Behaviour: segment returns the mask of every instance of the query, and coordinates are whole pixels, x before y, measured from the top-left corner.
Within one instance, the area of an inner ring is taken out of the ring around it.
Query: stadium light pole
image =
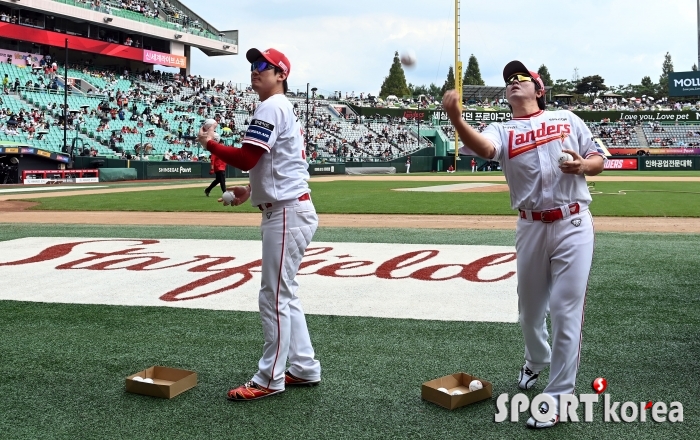
[[[421,103],[421,99],[419,94],[418,103],[418,110],[416,120],[417,118],[417,131],[418,149],[420,149],[420,120],[422,115],[420,113]]]
[[[310,83],[307,83],[306,100],[306,113],[305,124],[306,128],[305,133],[305,143],[307,155],[308,155],[310,146],[309,143],[309,87]]]
[[[64,121],[64,144],[63,148],[67,153],[67,115],[68,111],[67,106],[67,90],[68,82],[67,83],[68,76],[68,37],[65,40],[65,55],[64,78],[64,106],[63,111]],[[71,161],[74,155],[72,149],[70,155]]]

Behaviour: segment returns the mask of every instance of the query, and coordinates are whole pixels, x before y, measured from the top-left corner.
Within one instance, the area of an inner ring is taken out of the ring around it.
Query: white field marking
[[[105,185],[97,186],[71,186],[53,185],[46,187],[20,188],[4,189],[0,190],[0,194],[3,193],[36,192],[41,191],[75,190],[77,189],[81,190],[99,188],[105,188],[109,187]]]
[[[224,310],[257,311],[260,274],[261,243],[257,241],[215,240],[157,240],[90,238],[45,238],[33,237],[0,242],[0,300],[145,306],[162,306]],[[297,277],[300,287],[298,292],[305,311],[310,314],[460,321],[517,322],[516,265],[514,247],[494,246],[311,242]]]
[[[497,185],[501,185],[503,184],[485,183],[465,183],[461,184],[443,185],[434,186],[411,188],[397,188],[393,191],[406,191],[429,192],[445,192],[458,191],[462,190],[475,188],[486,187]]]

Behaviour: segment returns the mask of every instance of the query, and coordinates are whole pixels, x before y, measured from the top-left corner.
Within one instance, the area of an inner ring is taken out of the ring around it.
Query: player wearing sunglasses
[[[321,379],[321,366],[314,353],[300,301],[296,294],[298,286],[296,275],[305,252],[318,226],[318,219],[307,182],[309,176],[302,130],[291,103],[285,96],[291,64],[285,55],[274,49],[262,51],[250,49],[245,56],[251,64],[251,83],[260,100],[243,140],[241,148],[227,148],[212,140],[215,125],[205,131],[202,127],[198,139],[203,146],[229,164],[249,173],[250,185],[228,188],[234,195],[232,206],[240,205],[250,198],[252,205],[262,211],[261,226],[262,244],[261,287],[259,293],[259,308],[264,338],[263,352],[256,373],[250,381],[228,392],[227,399],[235,401],[250,401],[278,394],[288,386],[298,385],[309,386],[318,384]],[[286,369],[287,359],[291,366]]]
[[[549,382],[543,392],[552,398],[551,405],[544,403],[526,423],[530,428],[546,428],[558,424],[560,396],[574,393],[580,356],[583,316],[588,277],[592,262],[594,237],[593,220],[588,209],[591,199],[584,175],[596,175],[603,171],[604,155],[594,142],[590,131],[580,118],[568,111],[545,111],[545,86],[537,73],[529,70],[520,61],[513,61],[504,66],[503,77],[506,83],[506,97],[512,109],[512,119],[507,122],[491,124],[480,134],[462,119],[460,102],[463,94],[453,90],[444,95],[443,106],[464,144],[459,152],[499,162],[508,183],[512,208],[519,211],[516,232],[516,240],[519,318],[525,344],[525,364],[519,371],[518,386],[523,389],[533,388],[543,368],[550,367]],[[552,346],[548,344],[546,317],[548,312],[551,320]],[[563,151],[569,153],[573,159],[559,166],[559,157]]]

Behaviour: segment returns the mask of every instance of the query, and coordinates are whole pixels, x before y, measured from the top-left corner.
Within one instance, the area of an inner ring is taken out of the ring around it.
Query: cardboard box
[[[192,371],[158,366],[154,366],[144,370],[140,371],[131,375],[126,378],[125,383],[127,392],[170,399],[197,385],[197,374]],[[137,376],[153,379],[153,384],[132,380]]]
[[[453,409],[491,398],[492,397],[493,387],[491,383],[487,381],[465,373],[457,373],[442,377],[423,383],[421,395],[422,399],[426,400],[448,409]],[[482,382],[484,388],[474,391],[469,391],[469,383],[473,380],[478,380]],[[452,396],[451,393],[456,390],[460,391],[464,394]],[[446,388],[450,394],[438,390],[438,388]]]

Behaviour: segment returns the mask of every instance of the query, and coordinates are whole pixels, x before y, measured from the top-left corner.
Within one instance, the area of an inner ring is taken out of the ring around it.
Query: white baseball
[[[150,384],[154,383],[153,379],[151,378],[146,378],[142,380],[144,381],[142,382],[147,383],[152,383]]]
[[[561,152],[558,158],[558,162],[560,166],[564,163],[564,162],[573,161],[573,158],[571,154],[567,153]]]
[[[456,390],[451,393],[452,396],[461,395],[463,394],[460,390]]]
[[[412,67],[416,62],[416,57],[414,52],[412,51],[406,51],[401,54],[400,59],[402,65],[408,67]]]
[[[144,379],[143,378],[139,376],[136,376],[131,379],[134,381],[143,382]]]
[[[215,140],[215,142],[220,143],[221,139],[220,135],[219,134],[215,132],[213,136],[213,140]]]
[[[216,120],[209,118],[210,119],[206,119],[203,125],[203,126],[206,131],[209,127],[214,125],[217,124]]]
[[[470,382],[469,387],[470,391],[475,391],[483,388],[483,383],[478,380],[474,380]]]
[[[235,197],[232,191],[227,191],[223,193],[222,197],[223,201],[223,205],[226,206],[232,205]]]
[[[442,392],[445,393],[449,394],[448,390],[445,388],[441,388],[443,387],[437,389],[437,390]]]

